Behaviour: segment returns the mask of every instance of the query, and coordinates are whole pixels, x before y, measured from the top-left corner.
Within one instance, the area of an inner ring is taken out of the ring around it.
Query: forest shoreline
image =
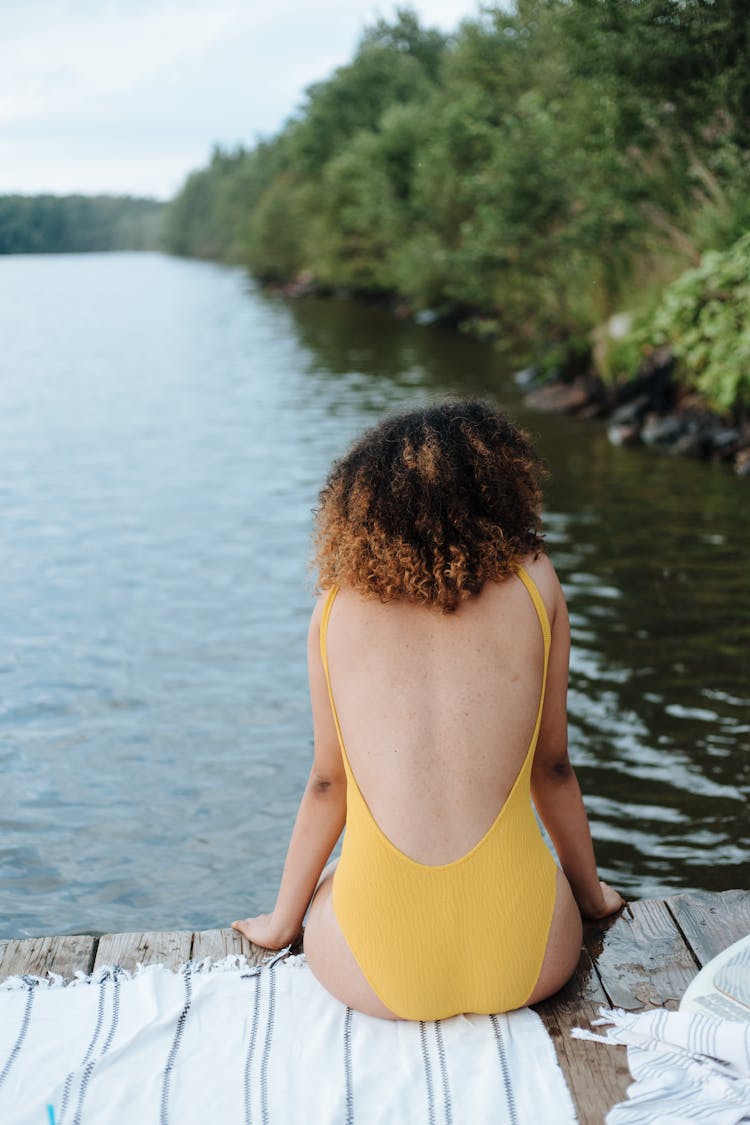
[[[593,356],[596,349],[593,340],[591,351],[578,356],[568,352],[559,363],[557,348],[531,359],[528,365],[512,375],[526,405],[543,413],[564,415],[605,423],[609,440],[614,446],[649,448],[672,455],[726,465],[739,477],[750,479],[750,420],[738,412],[717,412],[698,391],[684,385],[676,375],[677,358],[669,344],[652,349],[641,361],[635,370],[610,381],[597,370]],[[453,310],[446,316],[435,310],[414,310],[399,294],[364,294],[317,283],[309,274],[299,275],[285,283],[253,279],[265,289],[290,302],[307,298],[352,300],[382,308],[397,320],[410,320],[426,328],[436,325],[494,343],[500,338],[499,330],[476,332],[471,316],[462,318]]]
[[[610,437],[620,444],[642,443],[730,462],[744,473],[750,403],[750,53],[746,22],[732,0],[685,0],[677,12],[670,0],[515,2],[488,6],[449,35],[421,25],[414,11],[403,10],[366,28],[350,60],[310,87],[280,131],[248,148],[215,148],[208,164],[190,174],[164,215],[164,246],[175,254],[236,264],[290,296],[332,292],[373,301],[423,325],[439,321],[500,345],[510,335],[523,346],[522,362],[537,363],[539,380],[568,387],[535,396],[540,407],[613,415]],[[655,402],[645,398],[643,365],[668,345],[675,360],[669,396],[659,379]]]

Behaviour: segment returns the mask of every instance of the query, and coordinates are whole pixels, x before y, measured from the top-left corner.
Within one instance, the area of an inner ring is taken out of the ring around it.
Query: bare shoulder
[[[309,626],[308,637],[310,642],[318,643],[323,615],[326,602],[330,591],[326,589],[316,595],[310,619]]]
[[[565,599],[560,582],[554,567],[548,556],[543,553],[534,558],[530,556],[523,560],[523,567],[533,580],[537,587],[545,604],[551,623],[560,611],[565,611]]]
[[[320,592],[316,595],[311,616],[311,626],[315,625],[319,628],[325,605],[330,591],[326,589]]]

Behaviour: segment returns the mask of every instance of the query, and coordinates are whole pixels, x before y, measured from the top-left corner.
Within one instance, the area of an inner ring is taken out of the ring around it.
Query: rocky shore
[[[668,453],[728,464],[738,476],[750,479],[750,417],[730,418],[711,409],[700,396],[682,386],[675,376],[676,359],[668,346],[656,348],[642,362],[635,375],[608,382],[596,372],[597,341],[586,359],[550,370],[548,365],[531,366],[517,372],[514,380],[523,393],[525,404],[542,411],[606,421],[609,440],[615,445],[652,447]],[[269,286],[280,295],[292,300],[313,296],[364,300],[361,294],[321,286],[312,274],[304,272],[286,283]],[[457,325],[456,318],[447,318],[435,310],[416,311],[407,303],[388,295],[366,301],[383,306],[399,319],[410,319],[426,328],[436,323]],[[500,338],[500,323],[489,319],[481,332],[463,328],[489,342]],[[612,318],[607,328],[611,331],[615,321],[623,320],[623,328],[630,325],[629,315]],[[621,331],[619,324],[613,338]]]
[[[514,381],[524,393],[525,404],[542,411],[606,420],[609,439],[614,445],[631,446],[641,445],[657,448],[674,455],[685,455],[729,464],[737,475],[750,479],[750,422],[746,419],[730,419],[713,411],[695,394],[684,389],[674,377],[675,359],[668,347],[656,349],[646,358],[633,378],[608,384],[596,374],[561,371],[546,372],[541,368],[531,367],[518,372]]]

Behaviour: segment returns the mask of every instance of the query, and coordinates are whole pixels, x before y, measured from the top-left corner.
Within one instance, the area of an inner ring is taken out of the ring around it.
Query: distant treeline
[[[44,195],[0,195],[0,253],[42,253],[156,249],[160,244],[164,204],[152,199],[107,195],[89,196],[75,195],[66,196]]]
[[[422,27],[411,10],[366,31],[351,62],[309,88],[302,106],[279,133],[248,150],[215,151],[209,166],[192,174],[166,212],[164,245],[174,253],[243,263],[260,279],[283,284],[295,279],[346,292],[390,295],[416,309],[433,309],[487,333],[522,328],[532,342],[552,339],[574,347],[615,310],[654,307],[664,287],[710,248],[726,251],[750,226],[750,22],[746,0],[517,0],[514,9],[488,8],[449,36]]]

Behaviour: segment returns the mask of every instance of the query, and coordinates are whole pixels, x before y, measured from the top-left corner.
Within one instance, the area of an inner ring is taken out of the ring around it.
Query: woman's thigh
[[[380,1000],[362,973],[341,931],[333,909],[332,894],[332,883],[336,864],[328,865],[322,876],[310,905],[304,933],[304,951],[309,965],[316,978],[325,989],[344,1004],[360,1012],[381,1018],[398,1019]]]
[[[582,940],[582,926],[580,913],[566,878],[562,871],[558,869],[555,904],[545,954],[537,982],[526,1004],[532,1004],[541,1001],[559,990],[571,977],[579,960]]]

